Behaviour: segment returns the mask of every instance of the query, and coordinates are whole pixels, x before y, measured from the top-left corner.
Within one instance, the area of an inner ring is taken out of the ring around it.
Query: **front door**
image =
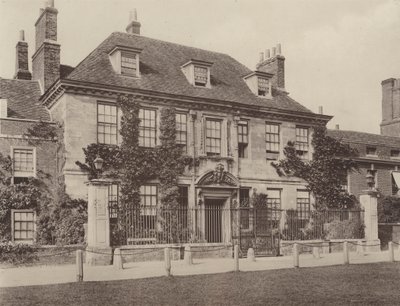
[[[224,200],[218,199],[206,199],[205,204],[205,238],[208,243],[217,243],[222,242],[222,227],[223,229],[222,219]]]

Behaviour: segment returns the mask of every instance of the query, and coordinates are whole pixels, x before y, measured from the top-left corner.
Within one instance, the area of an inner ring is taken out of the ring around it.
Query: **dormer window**
[[[269,80],[265,78],[261,77],[258,77],[258,95],[261,96],[266,96],[269,92]]]
[[[125,52],[121,52],[121,74],[126,75],[132,76],[136,76],[137,72],[136,54],[135,53]]]
[[[206,86],[208,82],[208,69],[204,67],[196,66],[194,66],[194,82],[196,86],[199,86],[206,87]]]
[[[368,146],[366,148],[366,155],[369,156],[377,156],[377,149],[376,147]]]
[[[210,68],[213,63],[199,60],[193,59],[181,66],[182,71],[189,82],[191,84],[197,87],[211,88],[210,77],[211,73],[210,72]]]
[[[116,73],[124,76],[133,77],[140,77],[139,56],[142,50],[136,48],[121,46],[116,46],[109,54],[111,63],[113,68]]]
[[[259,71],[255,71],[245,76],[244,79],[250,90],[257,96],[265,98],[272,98],[271,93],[271,86],[270,79],[271,79],[273,75],[269,73]]]

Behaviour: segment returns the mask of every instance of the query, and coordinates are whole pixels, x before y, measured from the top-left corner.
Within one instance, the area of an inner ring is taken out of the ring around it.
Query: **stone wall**
[[[211,117],[223,119],[222,138],[222,157],[234,160],[229,167],[222,158],[222,163],[226,164],[225,169],[240,178],[241,186],[256,188],[258,192],[267,192],[267,188],[282,188],[282,202],[285,208],[296,208],[296,189],[304,188],[304,184],[299,179],[279,176],[270,161],[266,159],[265,146],[265,126],[266,118],[244,118],[250,119],[249,124],[250,135],[248,149],[248,158],[238,159],[236,150],[237,144],[237,136],[233,119],[233,115],[214,111],[196,111],[195,132],[193,133],[192,123],[188,112],[188,155],[192,156],[194,149],[197,156],[204,156],[200,165],[196,172],[197,178],[208,170],[213,170],[218,162],[205,157],[204,144],[204,118]],[[67,185],[67,192],[74,197],[86,198],[86,188],[83,183],[87,180],[86,175],[80,171],[79,167],[75,165],[76,161],[84,162],[84,154],[82,149],[93,143],[97,143],[97,102],[115,103],[115,100],[99,97],[70,94],[65,94],[50,111],[54,120],[64,123],[65,151],[66,162],[64,169],[65,180]],[[295,132],[296,124],[289,122],[280,122],[281,135],[280,139],[281,151],[279,158],[283,158],[283,148],[289,140],[295,140]],[[161,106],[142,103],[143,106],[157,108],[157,127],[159,127],[159,110]],[[195,133],[195,141],[194,148],[191,144]],[[181,181],[188,179],[182,176]],[[192,173],[186,172],[188,177]],[[194,192],[194,187],[189,192]],[[118,116],[121,117],[121,111]]]

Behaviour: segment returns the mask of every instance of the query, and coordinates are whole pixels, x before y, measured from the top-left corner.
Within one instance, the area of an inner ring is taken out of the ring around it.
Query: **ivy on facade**
[[[354,159],[358,154],[357,150],[327,135],[326,127],[315,127],[312,141],[312,145],[314,150],[312,160],[303,160],[297,155],[295,143],[289,141],[284,150],[285,159],[273,164],[279,175],[289,175],[303,179],[307,184],[307,188],[313,195],[316,201],[315,205],[317,210],[332,208],[353,208],[357,201],[354,196],[343,190],[343,185],[348,172],[357,170],[357,165]]]
[[[85,156],[85,163],[75,162],[79,167],[89,175],[89,179],[98,178],[100,173],[94,168],[94,160],[99,155],[104,161],[102,176],[120,179],[120,201],[121,207],[140,207],[140,187],[154,179],[158,179],[159,185],[159,196],[161,207],[168,208],[177,208],[179,195],[178,177],[183,174],[186,166],[191,167],[198,165],[198,160],[194,162],[192,157],[183,154],[181,147],[176,142],[176,128],[175,107],[163,107],[160,112],[160,145],[153,148],[139,147],[139,128],[140,122],[139,113],[140,105],[130,96],[120,96],[117,101],[118,106],[122,113],[120,133],[122,140],[121,147],[102,144],[91,144],[83,149]]]

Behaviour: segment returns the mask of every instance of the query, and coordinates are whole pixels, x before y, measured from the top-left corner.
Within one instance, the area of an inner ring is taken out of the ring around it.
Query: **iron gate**
[[[267,207],[241,207],[232,212],[238,216],[232,216],[232,229],[234,242],[238,243],[242,257],[247,256],[247,252],[249,248],[253,248],[256,256],[276,256],[280,254],[280,239],[281,235],[280,230],[281,210]]]

